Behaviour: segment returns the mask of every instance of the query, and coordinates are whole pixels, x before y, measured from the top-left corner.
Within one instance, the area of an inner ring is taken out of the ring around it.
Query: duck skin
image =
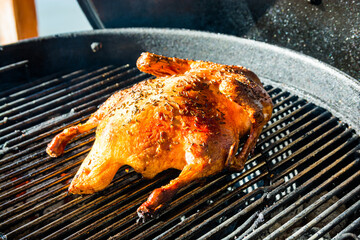
[[[152,178],[159,173],[170,168],[181,170],[180,175],[165,186],[154,190],[147,200],[138,209],[139,217],[144,218],[153,216],[169,202],[179,189],[194,181],[220,172],[226,169],[239,172],[244,166],[245,161],[255,145],[263,127],[271,117],[273,107],[271,99],[254,73],[242,67],[217,64],[210,62],[170,58],[150,53],[143,53],[137,61],[137,67],[142,71],[157,77],[139,83],[127,89],[116,92],[94,113],[90,117],[86,123],[73,126],[56,135],[47,147],[47,153],[52,157],[61,156],[67,143],[77,135],[96,127],[96,139],[90,152],[83,162],[71,183],[68,192],[75,194],[91,194],[107,187],[121,166],[128,165],[145,178]],[[240,139],[247,136],[241,151],[237,154]]]

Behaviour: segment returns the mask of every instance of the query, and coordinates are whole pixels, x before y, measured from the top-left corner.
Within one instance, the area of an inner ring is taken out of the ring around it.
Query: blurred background
[[[137,0],[127,1],[93,0],[0,0],[0,44],[6,44],[31,37],[44,36],[63,33],[90,30],[98,28],[139,27],[185,28],[233,35],[269,43],[294,50],[316,58],[333,66],[355,78],[360,80],[360,0],[335,0],[331,1],[311,0],[301,0],[297,1],[285,0],[197,0],[185,0],[181,1],[173,0]]]
[[[45,36],[62,33],[87,30],[91,30],[92,28],[76,0],[0,0],[0,30],[1,28],[0,39],[1,44],[8,44],[24,38],[40,36]],[[15,24],[28,24],[22,28],[28,28],[26,29],[17,29],[22,27]],[[16,30],[26,32],[19,36]]]
[[[36,9],[37,15],[39,36],[43,36],[62,33],[70,32],[87,30],[91,30],[92,28],[85,16],[78,3],[74,0],[35,0]]]

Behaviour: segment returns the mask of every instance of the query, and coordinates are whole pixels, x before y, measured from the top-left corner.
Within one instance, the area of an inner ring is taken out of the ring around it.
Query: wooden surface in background
[[[6,44],[18,41],[19,40],[38,36],[37,25],[36,11],[35,4],[35,0],[0,0],[0,44]]]

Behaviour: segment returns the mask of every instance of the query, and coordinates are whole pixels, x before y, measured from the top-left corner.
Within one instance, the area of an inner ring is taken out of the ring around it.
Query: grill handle
[[[77,0],[78,3],[88,20],[91,25],[93,28],[94,29],[105,29],[105,27],[98,14],[91,0]]]

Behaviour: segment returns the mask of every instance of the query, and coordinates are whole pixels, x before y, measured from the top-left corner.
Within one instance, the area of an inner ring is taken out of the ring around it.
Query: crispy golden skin
[[[108,187],[120,166],[127,165],[133,167],[135,171],[147,178],[152,178],[159,173],[170,168],[181,169],[180,175],[165,186],[154,190],[146,202],[139,207],[138,212],[141,218],[155,213],[169,202],[178,190],[193,181],[219,172],[225,169],[238,171],[242,169],[250,152],[254,147],[263,127],[271,117],[273,107],[271,99],[254,73],[242,67],[217,64],[210,62],[196,61],[165,57],[149,53],[143,53],[137,61],[138,68],[142,71],[156,76],[157,78],[139,83],[130,88],[115,93],[93,114],[85,124],[71,127],[56,136],[48,146],[47,151],[50,156],[55,157],[62,154],[67,143],[77,135],[97,127],[95,143],[71,183],[68,191],[75,194],[90,194]],[[249,134],[240,153],[236,155],[240,137]]]

